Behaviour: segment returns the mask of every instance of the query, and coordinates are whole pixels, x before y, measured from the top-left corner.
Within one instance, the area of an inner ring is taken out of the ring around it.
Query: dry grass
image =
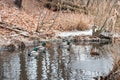
[[[12,5],[11,6],[12,0],[9,1],[9,2],[2,0],[0,2],[4,4],[1,8],[0,6],[0,11],[2,12],[2,11],[6,13],[4,13],[0,13],[1,17],[2,15],[2,20],[9,23],[19,26],[29,31],[36,31],[36,27],[39,26],[41,32],[41,30],[44,30],[44,32],[47,32],[48,28],[51,31],[55,30],[66,31],[79,30],[83,30],[90,29],[90,27],[89,26],[94,24],[94,23],[99,26],[102,26],[106,17],[107,14],[109,10],[107,10],[109,5],[109,1],[103,0],[103,3],[101,0],[98,4],[99,0],[98,0],[91,2],[90,0],[90,4],[88,6],[83,2],[81,0],[78,2],[73,1],[74,5],[71,5],[71,2],[68,1],[68,4],[66,0],[63,0],[63,4],[65,4],[60,8],[67,10],[66,8],[67,6],[72,7],[70,6],[75,7],[74,9],[79,7],[82,10],[84,10],[80,13],[74,13],[68,10],[68,12],[61,12],[63,11],[54,12],[43,7],[43,3],[33,0],[27,1],[29,0],[25,0],[23,1],[23,5],[24,5],[22,10],[17,9],[16,6]],[[88,12],[90,14],[84,14],[84,11]],[[41,1],[45,3],[47,2],[45,1]],[[50,2],[51,2],[51,0],[47,0]],[[53,0],[54,3],[55,0]],[[116,22],[119,23],[119,22],[120,21]],[[119,25],[120,24],[116,25],[119,26]],[[99,7],[99,12],[98,10]],[[39,17],[40,19],[37,18]],[[29,5],[30,4],[32,5]],[[111,7],[111,4],[110,5]],[[76,5],[78,6],[75,6]],[[96,16],[98,17],[95,17]],[[39,22],[39,25],[38,24]]]
[[[38,2],[33,0],[27,1],[29,0],[24,0],[22,4],[24,5],[22,9],[23,10],[19,10],[13,3],[12,0],[10,2],[6,2],[3,0],[1,0],[0,3],[4,4],[3,5],[0,9],[1,12],[5,12],[4,13],[0,13],[1,17],[2,17],[2,21],[4,21],[22,28],[29,31],[35,31],[37,26],[41,27],[40,28],[40,30],[44,30],[45,33],[48,28],[50,31],[57,30],[63,31],[80,30],[84,30],[89,28],[87,27],[93,23],[93,19],[92,16],[88,16],[84,14],[75,13],[67,12],[60,12],[60,10],[58,15],[58,12],[54,12],[50,10],[46,9],[42,7],[41,8],[39,3],[38,5]],[[12,3],[13,5],[10,4]],[[27,4],[32,4],[30,5]],[[40,19],[37,18],[39,17]],[[39,22],[39,26],[38,24]]]
[[[86,23],[82,21],[81,20],[75,28],[78,30],[82,30],[80,31],[85,30],[89,29],[88,23],[87,25]]]
[[[93,23],[93,17],[92,16],[88,16],[83,14],[79,14],[75,13],[77,14],[65,13],[60,13],[59,17],[57,18],[56,23],[53,28],[57,30],[64,31],[68,31],[79,30],[83,30],[90,29],[90,25],[94,24]]]
[[[88,24],[84,23],[86,22],[81,21],[76,24],[71,26],[72,25],[65,26],[67,27],[64,26],[63,30],[65,31],[69,31],[78,30],[79,31],[88,30],[89,28]]]
[[[94,24],[95,24],[101,27],[102,26],[104,25],[108,30],[108,27],[111,32],[110,28],[111,29],[113,29],[114,26],[115,28],[119,26],[120,26],[118,18],[119,18],[120,12],[120,5],[118,4],[119,0],[100,0],[102,1],[98,0],[96,0],[92,2],[91,0],[90,3],[87,8],[88,8],[90,14],[94,15],[95,16],[96,16],[94,20]],[[105,23],[106,18],[107,20]],[[117,16],[117,18],[114,17]],[[117,15],[116,13],[117,11]],[[115,21],[115,25],[114,23]],[[94,5],[91,5],[92,4]],[[113,18],[115,19],[112,19]]]

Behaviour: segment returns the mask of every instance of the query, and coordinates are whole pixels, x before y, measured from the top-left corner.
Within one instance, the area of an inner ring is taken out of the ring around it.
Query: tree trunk
[[[16,3],[17,7],[21,8],[22,6],[22,0],[15,0],[15,5]]]

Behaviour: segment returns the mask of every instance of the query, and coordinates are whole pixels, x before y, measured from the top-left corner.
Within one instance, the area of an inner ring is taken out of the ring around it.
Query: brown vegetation
[[[60,30],[59,27],[63,28],[63,31],[67,29],[63,27],[69,27],[68,30],[74,30],[75,28],[79,30],[83,30],[88,29],[87,27],[86,29],[86,24],[87,26],[90,24],[94,24],[99,26],[102,27],[107,26],[105,27],[110,28],[109,25],[110,25],[109,20],[110,22],[110,18],[112,18],[115,14],[113,13],[115,9],[118,12],[119,12],[119,5],[117,1],[118,0],[112,1],[108,1],[104,0],[100,1],[98,0],[94,1],[90,0],[83,1],[83,0],[74,1],[70,0],[58,0],[60,1],[52,0],[43,0],[45,1],[40,0],[36,1],[32,0],[23,0],[22,3],[22,10],[20,11],[16,9],[14,8],[16,7],[10,6],[10,5],[14,1],[10,0],[7,4],[8,1],[4,1],[2,0],[1,3],[7,2],[4,5],[2,4],[3,5],[2,10],[5,9],[9,10],[8,9],[7,7],[9,4],[9,9],[11,9],[6,13],[13,14],[12,12],[16,11],[15,16],[14,14],[15,19],[11,22],[11,20],[8,20],[10,16],[6,14],[7,17],[4,17],[4,15],[2,15],[2,19],[5,21],[6,18],[9,22],[10,23],[21,26],[22,27],[28,30],[32,31],[36,30],[36,26],[37,27],[40,27],[38,29],[43,29],[49,26],[50,28],[54,29],[53,27],[57,27],[55,29]],[[87,22],[83,20],[81,20],[81,17],[78,17],[82,14],[85,14],[81,16],[83,18],[87,16],[90,16],[86,18],[89,20],[91,20],[91,22]],[[85,29],[81,28],[83,29],[78,28],[84,23],[85,23]],[[118,22],[118,20],[119,16],[112,21]],[[111,23],[111,25],[115,26],[115,25],[119,26],[119,22],[118,24]],[[46,10],[44,7],[48,8],[50,10]],[[70,17],[71,16],[72,16],[72,20],[71,18],[69,20],[69,16]],[[70,21],[65,21],[66,18],[68,20]],[[57,12],[51,12],[53,11],[59,11]],[[63,24],[63,18],[65,22]],[[18,22],[17,23],[15,22],[14,21],[14,20]],[[20,13],[21,14],[16,14],[16,13]],[[54,15],[54,18],[50,18],[53,17]],[[118,16],[119,13],[117,13]],[[92,18],[89,17],[92,16]],[[94,20],[93,22],[93,18],[94,18]],[[70,15],[68,16],[66,15]],[[12,15],[11,17],[13,17]],[[62,22],[62,26],[61,24]],[[32,30],[31,28],[32,26]],[[30,4],[32,5],[29,5]],[[78,14],[80,15],[77,15]],[[68,17],[65,17],[66,16]],[[77,18],[74,18],[75,17]],[[18,18],[20,19],[17,19]],[[25,28],[26,27],[28,28]],[[72,29],[69,29],[70,28]]]
[[[84,30],[92,28],[89,26],[93,25],[97,25],[99,30],[106,30],[115,32],[115,29],[119,29],[120,27],[120,1],[118,0],[57,0],[15,0],[16,2],[15,3],[15,5],[13,0],[0,0],[0,23],[3,22],[4,22],[11,25],[12,27],[14,26],[18,28],[16,29],[21,29],[21,30],[29,32],[31,35],[34,34],[40,35],[44,34],[44,36],[40,36],[40,38],[43,37],[49,37],[49,38],[53,37],[56,31],[65,31],[80,30]],[[6,44],[10,42],[11,40],[7,38],[9,38],[23,40],[24,37],[19,35],[12,37],[10,36],[16,34],[16,32],[14,31],[7,30],[3,28],[0,25],[0,41],[2,44],[4,40],[5,41],[4,43]],[[120,61],[118,58],[114,58],[116,62],[115,63],[113,69],[109,75],[105,77],[109,80],[119,80],[120,72]],[[14,47],[11,43],[8,47],[10,46]],[[16,7],[16,3],[19,8]],[[50,47],[51,44],[47,46]],[[34,36],[33,39],[35,39]]]
[[[108,1],[104,0],[100,1],[98,0],[94,1],[90,0],[83,1],[85,0],[75,0],[77,1],[69,0],[58,0],[60,1],[52,0],[23,0],[21,4],[22,6],[22,8],[20,9],[15,6],[13,0],[5,1],[6,0],[1,0],[0,3],[0,21],[9,23],[10,24],[17,27],[27,31],[30,33],[35,34],[33,33],[37,32],[40,34],[46,34],[47,31],[47,35],[48,37],[48,33],[52,33],[52,34],[56,32],[56,30],[59,31],[65,31],[80,30],[84,30],[89,29],[92,27],[90,26],[95,24],[96,25],[100,27],[98,28],[100,31],[101,33],[101,30],[106,30],[104,29],[111,30],[111,29],[115,30],[115,26],[119,27],[119,5],[117,0],[113,1]],[[55,12],[53,11],[56,10]],[[47,8],[49,9],[46,9]],[[110,27],[111,26],[113,27]]]
[[[1,1],[2,4],[0,4],[1,12],[5,12],[4,13],[0,13],[2,21],[7,22],[13,25],[17,25],[15,26],[20,27],[24,29],[25,30],[32,31],[36,31],[36,28],[39,27],[39,31],[43,30],[46,31],[46,29],[50,29],[51,31],[55,29],[56,30],[61,30],[63,28],[62,32],[63,30],[67,31],[67,30],[66,26],[67,27],[73,28],[73,30],[76,28],[80,30],[89,29],[87,28],[92,22],[92,17],[88,17],[87,15],[81,14],[83,15],[76,13],[69,13],[53,12],[48,10],[44,8],[43,7],[39,8],[40,4],[43,4],[40,2],[38,3],[37,1],[33,1],[33,0],[30,1],[24,0],[22,4],[23,6],[22,5],[22,10],[17,9],[16,6],[12,6],[14,5],[13,3],[11,0],[9,2],[2,0]],[[83,28],[84,24],[86,28],[83,29]],[[31,4],[32,5],[27,5],[27,4]],[[13,4],[13,5],[11,5],[9,4]],[[82,26],[81,28],[79,27]],[[85,16],[85,20],[84,18]],[[69,31],[69,28],[68,29]]]
[[[113,56],[112,56],[114,60],[114,62],[112,70],[108,75],[104,77],[104,80],[119,80],[120,78],[120,59],[119,54],[120,56],[119,51],[120,43],[119,42],[115,42],[114,44],[113,42],[113,49],[111,49],[111,51],[113,54]]]

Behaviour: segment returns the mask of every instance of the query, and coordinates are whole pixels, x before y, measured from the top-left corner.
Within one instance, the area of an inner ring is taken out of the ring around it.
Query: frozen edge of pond
[[[62,32],[58,32],[56,35],[56,37],[66,37],[73,36],[71,37],[76,36],[92,36],[93,32],[93,30],[91,29],[83,31],[70,31]],[[104,32],[100,33],[106,36],[109,36],[107,35],[113,34],[112,37],[119,38],[120,36],[120,34],[118,33],[113,33],[115,34],[112,33]]]
[[[93,32],[91,28],[90,30],[80,31],[73,31],[63,32],[59,32],[55,35],[58,36],[63,37],[74,36],[78,36],[83,35],[92,36],[92,32]]]

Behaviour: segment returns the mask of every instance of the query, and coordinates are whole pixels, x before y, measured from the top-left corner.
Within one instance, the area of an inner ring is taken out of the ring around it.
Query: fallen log
[[[12,27],[13,26],[9,25],[6,23],[1,22],[0,25],[1,28],[5,29],[16,32],[17,33],[25,37],[31,37],[28,35],[30,35],[27,31],[23,31],[16,28],[14,27],[16,26]],[[22,34],[25,33],[27,34]]]
[[[53,32],[52,34],[50,32],[49,34],[36,32],[28,32],[28,31],[13,25],[9,25],[9,23],[0,22],[0,28],[1,28],[12,31],[16,32],[16,34],[11,36],[14,36],[19,35],[32,39],[39,39],[43,37],[47,38],[45,37],[51,37],[51,34],[52,36],[53,38]]]
[[[108,39],[109,40],[113,39],[111,37],[100,34],[99,37],[99,38],[104,39]]]

